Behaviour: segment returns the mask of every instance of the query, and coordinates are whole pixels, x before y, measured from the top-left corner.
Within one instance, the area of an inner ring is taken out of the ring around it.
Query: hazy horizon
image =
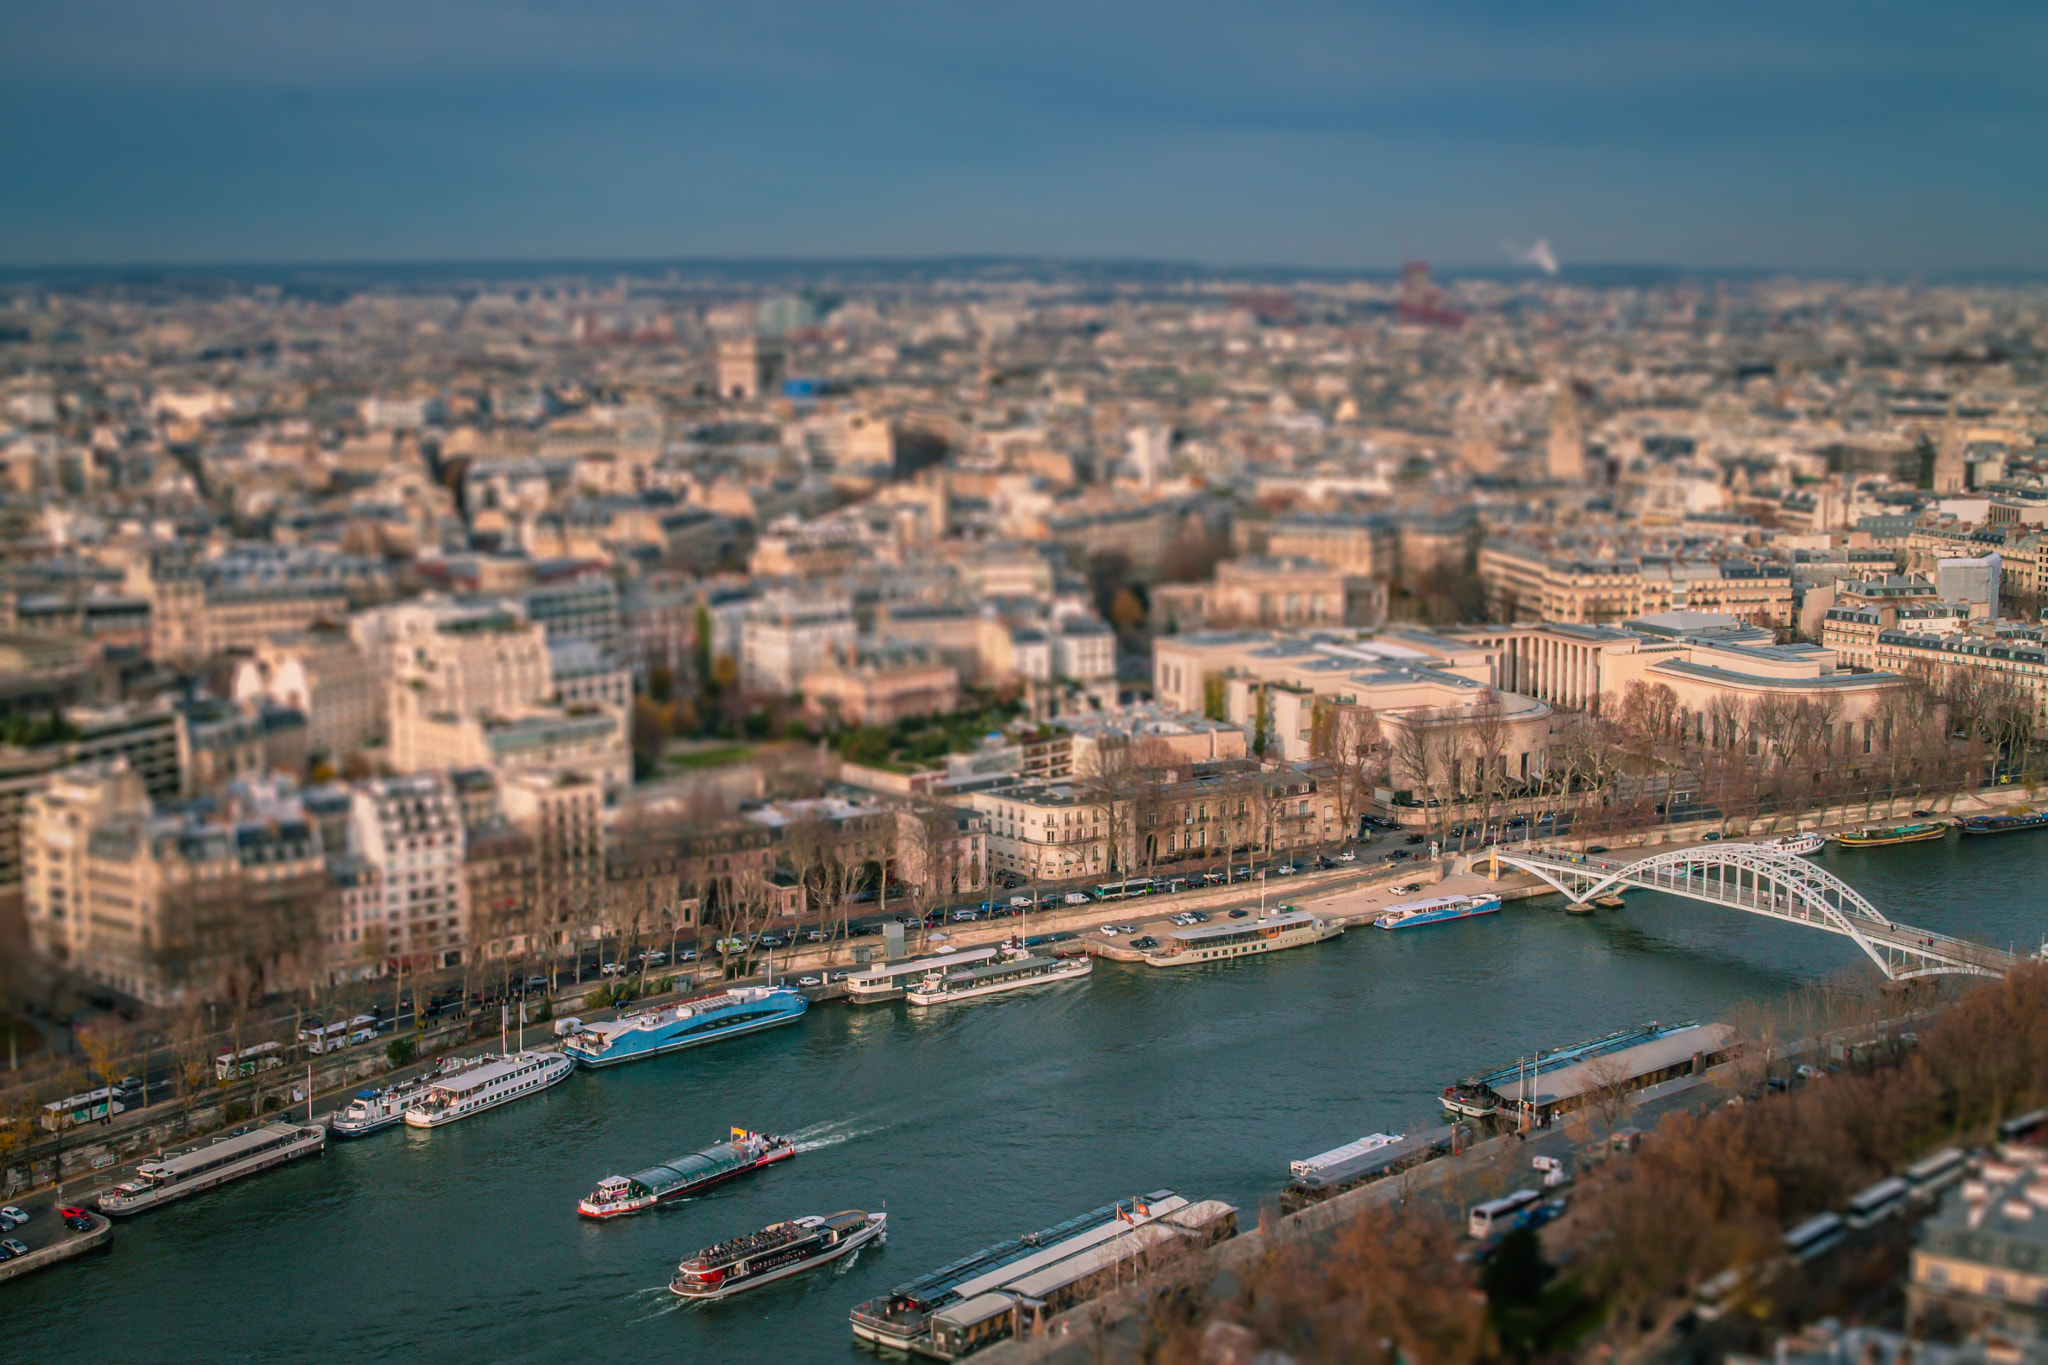
[[[102,0],[52,7],[0,0],[11,41],[0,55],[0,108],[18,134],[0,264],[31,269],[437,261],[906,260],[983,257],[1243,263],[1233,269],[1382,270],[1414,255],[1456,270],[1501,266],[1543,240],[1561,262],[1885,276],[2048,270],[2048,244],[2036,230],[2048,191],[2048,95],[2034,76],[2048,52],[2048,12],[2013,4],[1788,8],[1751,3],[1679,11],[1578,3],[1538,11],[1305,4],[1254,13],[1220,5],[1045,6],[996,14],[910,2],[853,11],[805,0],[748,8],[621,3],[585,13],[526,1],[380,0],[276,9],[246,0],[200,0],[175,7]]]

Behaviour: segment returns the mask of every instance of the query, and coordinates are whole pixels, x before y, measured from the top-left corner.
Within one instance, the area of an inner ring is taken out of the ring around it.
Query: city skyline
[[[1304,8],[1281,15],[1036,10],[1028,19],[942,16],[907,7],[853,19],[799,4],[768,17],[616,7],[598,21],[501,6],[359,7],[276,22],[234,3],[164,12],[119,3],[13,15],[4,109],[24,135],[0,256],[7,265],[553,259],[1030,257],[1187,260],[1251,266],[1384,269],[1413,254],[1456,267],[1507,267],[1541,240],[1563,261],[1867,273],[2041,270],[2048,255],[2027,231],[2043,192],[2011,168],[2041,161],[2042,97],[2026,80],[2045,33],[2037,13],[1992,5],[1928,14],[1888,7],[1841,16],[1741,8],[1666,17],[1587,6],[1541,16],[1400,16]]]

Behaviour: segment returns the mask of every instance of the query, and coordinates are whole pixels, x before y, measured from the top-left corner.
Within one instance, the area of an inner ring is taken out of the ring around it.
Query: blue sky
[[[2048,268],[2048,6],[1950,3],[1477,4],[975,3],[484,3],[480,0],[52,0],[0,0],[0,124],[10,131],[0,187],[0,265],[600,257],[903,257],[969,253],[1189,259],[1215,263],[1382,267],[1413,253],[1449,264],[1502,264],[1501,242],[1548,238],[1562,261],[1897,271]]]

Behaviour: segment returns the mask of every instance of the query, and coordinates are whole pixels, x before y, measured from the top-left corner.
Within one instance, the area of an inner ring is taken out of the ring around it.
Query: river
[[[969,1251],[1133,1193],[1164,1187],[1239,1204],[1247,1225],[1277,1193],[1289,1161],[1361,1135],[1435,1120],[1434,1093],[1447,1079],[1640,1021],[1717,1018],[1737,998],[1766,1000],[1856,971],[1860,957],[1848,940],[1662,896],[1632,892],[1626,909],[1575,919],[1554,899],[1514,904],[1497,917],[1392,935],[1363,927],[1332,943],[1181,972],[1102,962],[1089,981],[935,1010],[821,1005],[797,1026],[598,1074],[582,1073],[543,1095],[434,1132],[390,1131],[121,1225],[109,1252],[0,1288],[8,1340],[23,1350],[135,1362],[261,1359],[267,1362],[670,1360],[792,1364],[853,1359],[848,1307]],[[1822,862],[1902,921],[2025,950],[2047,929],[2048,837],[2021,835],[1959,843],[1826,854]],[[886,1207],[890,1240],[851,1261],[717,1306],[682,1306],[664,1288],[676,1260],[700,1246],[787,1216]],[[717,1139],[731,1124],[803,1135],[799,1159],[676,1205],[600,1226],[575,1217],[574,1202],[603,1175],[639,1169]]]

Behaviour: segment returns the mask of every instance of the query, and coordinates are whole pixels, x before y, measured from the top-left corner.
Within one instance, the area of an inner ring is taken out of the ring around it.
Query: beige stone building
[[[1236,626],[1285,629],[1329,626],[1376,627],[1384,620],[1389,598],[1384,580],[1335,569],[1309,558],[1266,556],[1220,562],[1210,584],[1160,584],[1152,590],[1152,618],[1162,629],[1191,630]]]
[[[849,663],[833,662],[804,676],[801,686],[806,713],[819,723],[836,726],[885,726],[907,717],[948,713],[958,708],[960,693],[957,670],[922,653],[896,650],[867,653]]]
[[[235,701],[249,704],[263,699],[301,711],[307,718],[309,748],[336,758],[371,744],[384,734],[387,694],[383,676],[350,635],[334,627],[274,637],[257,645],[253,655],[238,665],[232,687]]]
[[[1571,624],[1610,624],[1673,610],[1719,612],[1771,628],[1789,628],[1794,622],[1791,566],[1782,563],[1736,559],[1695,560],[1653,557],[1579,558],[1502,545],[1488,545],[1479,550],[1478,569],[1493,618]]]

